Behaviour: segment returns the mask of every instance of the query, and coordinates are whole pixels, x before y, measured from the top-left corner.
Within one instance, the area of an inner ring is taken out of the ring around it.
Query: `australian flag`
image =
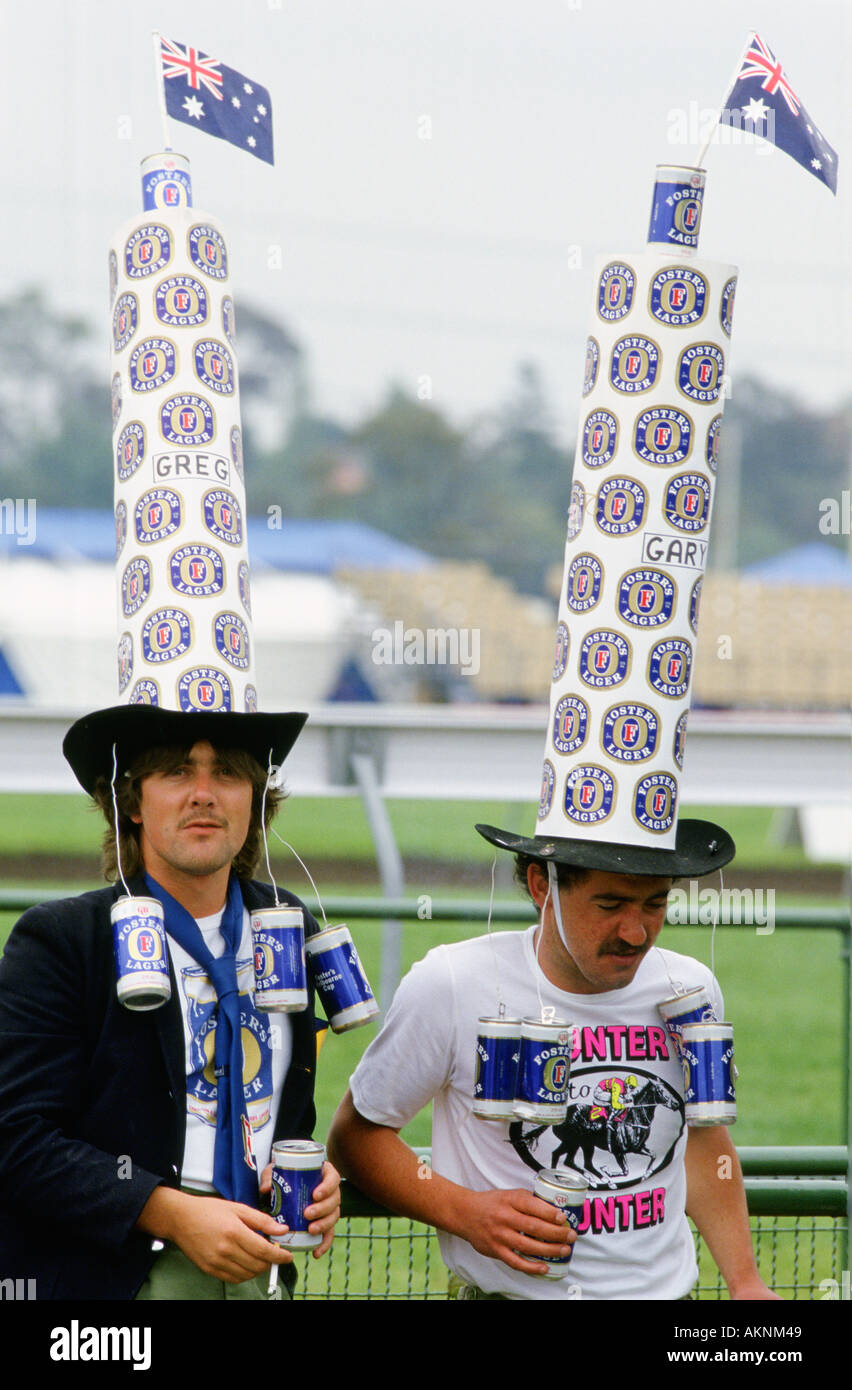
[[[767,45],[754,33],[720,117],[721,122],[756,133],[771,141],[827,185],[836,194],[838,158],[836,154],[802,104],[783,68]]]
[[[169,116],[234,144],[270,164],[274,164],[271,101],[266,88],[199,50],[161,37],[160,50],[167,111]]]

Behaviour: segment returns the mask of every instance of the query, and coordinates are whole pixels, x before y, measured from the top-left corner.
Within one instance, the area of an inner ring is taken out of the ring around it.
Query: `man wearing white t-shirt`
[[[78,720],[65,742],[67,760],[106,814],[105,873],[117,886],[30,909],[12,931],[0,968],[0,1249],[3,1268],[35,1279],[38,1298],[265,1298],[271,1264],[280,1266],[278,1297],[290,1295],[293,1254],[267,1239],[281,1231],[267,1210],[272,1139],[307,1139],[314,1124],[315,1025],[312,1013],[258,1013],[254,1005],[250,911],[277,901],[299,906],[293,895],[252,881],[265,827],[281,798],[264,769],[282,761],[304,722],[304,715],[220,717],[127,706]],[[166,1005],[143,1012],[127,1009],[117,998],[109,908],[128,888],[131,895],[157,897],[164,906],[172,995]],[[306,1214],[324,1254],[339,1212],[339,1178],[329,1163]],[[228,1050],[216,1046],[228,1010]]]
[[[436,1226],[453,1289],[460,1298],[678,1299],[688,1297],[698,1275],[686,1211],[692,1217],[723,1273],[733,1299],[775,1298],[759,1277],[753,1257],[741,1170],[726,1127],[687,1128],[684,1119],[682,1066],[656,1005],[702,984],[708,988],[718,1018],[724,1018],[721,995],[711,972],[695,960],[656,947],[673,875],[651,872],[659,863],[639,851],[639,872],[582,867],[583,848],[556,841],[566,856],[557,864],[534,856],[535,845],[483,827],[487,839],[519,853],[518,866],[541,920],[524,932],[503,932],[432,950],[401,982],[382,1031],[362,1058],[333,1124],[328,1145],[336,1163],[362,1190],[394,1211]],[[472,1114],[478,1018],[496,1016],[502,1004],[508,1017],[554,1016],[575,1025],[567,1121],[562,1126],[486,1121]],[[590,1187],[578,1233],[571,1231],[562,1212],[532,1195],[536,1171],[567,1166],[584,1175]],[[428,1174],[398,1133],[431,1100],[433,1104],[432,1171]],[[707,851],[681,853],[672,864],[707,871],[720,840],[705,832]],[[567,1278],[545,1279],[541,1258],[563,1255],[573,1250]],[[601,1106],[601,1094],[630,1096],[629,1104]],[[684,835],[701,841],[686,821]]]

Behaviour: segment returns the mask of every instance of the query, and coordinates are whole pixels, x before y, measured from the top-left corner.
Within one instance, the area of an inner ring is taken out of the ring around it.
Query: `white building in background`
[[[42,709],[89,710],[119,702],[116,655],[118,629],[112,513],[39,509],[33,543],[20,547],[14,535],[0,535],[0,698]],[[257,678],[261,707],[270,709],[322,703],[335,695],[348,662],[363,654],[367,633],[375,624],[375,616],[351,588],[333,578],[338,569],[424,568],[432,565],[429,557],[368,527],[354,524],[286,520],[272,531],[261,520],[248,523]]]

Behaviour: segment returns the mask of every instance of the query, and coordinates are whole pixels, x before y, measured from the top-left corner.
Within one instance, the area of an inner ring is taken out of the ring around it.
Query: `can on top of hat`
[[[333,1032],[340,1033],[367,1023],[379,1015],[379,1008],[360,961],[351,933],[345,923],[332,927],[327,927],[306,939],[305,946],[308,967],[316,990]]]
[[[494,1018],[483,1017],[479,1019],[476,1049],[476,1067],[472,1113],[479,1118],[487,1120],[512,1120],[516,1118],[514,1108],[520,1052],[522,1020],[515,1018],[498,1017]]]
[[[684,1025],[696,1022],[715,1021],[715,1011],[706,986],[700,986],[657,1004],[658,1010],[665,1023],[668,1032],[679,1050],[682,1029]]]
[[[255,978],[254,997],[255,1007],[261,1012],[301,1012],[308,1007],[303,911],[300,907],[285,905],[255,909],[251,914],[251,923]]]
[[[170,998],[171,988],[163,909],[159,901],[153,898],[122,896],[110,908],[117,982],[117,997],[126,1007],[134,1011],[147,1011],[157,1008]]]
[[[185,156],[169,151],[150,155],[141,161],[143,204],[144,210],[167,209],[192,206],[192,192],[189,160]]]
[[[562,1020],[523,1019],[522,1023],[518,1074],[513,1112],[515,1117],[531,1122],[550,1124],[561,1123],[567,1116],[568,1086],[573,1030],[572,1025]]]
[[[706,171],[686,166],[657,165],[648,238],[649,243],[663,244],[675,251],[692,252],[698,245],[706,175]]]
[[[534,1186],[534,1195],[566,1212],[568,1223],[574,1230],[578,1229],[582,1216],[588,1190],[588,1182],[582,1175],[571,1170],[561,1169],[542,1169],[537,1173]],[[546,1266],[546,1278],[564,1278],[568,1273],[573,1250],[572,1245],[565,1256],[549,1259],[536,1256],[526,1256],[531,1259],[541,1259]]]
[[[733,1057],[733,1026],[724,1022],[699,1022],[684,1025],[681,1038],[681,1051],[684,1080],[685,1116],[688,1125],[696,1127],[735,1123],[736,1118],[736,1100],[734,1079],[736,1074]]]
[[[271,1151],[272,1173],[271,1177],[270,1210],[275,1221],[289,1228],[279,1236],[269,1237],[275,1243],[293,1249],[311,1249],[322,1243],[322,1235],[310,1233],[304,1214],[305,1208],[312,1204],[314,1191],[321,1181],[325,1156],[325,1146],[312,1140],[275,1141]]]

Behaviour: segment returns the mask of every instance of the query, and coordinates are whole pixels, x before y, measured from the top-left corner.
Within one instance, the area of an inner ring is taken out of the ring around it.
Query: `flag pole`
[[[155,69],[159,106],[164,142],[164,148],[165,152],[171,152],[172,148],[166,108],[164,81],[162,74],[161,45],[161,36],[159,31],[153,30],[152,35],[154,53]]]
[[[744,45],[723,96],[722,102],[718,108],[717,117],[711,128],[708,136],[698,154],[695,167],[701,168],[712,140],[720,121],[721,115],[725,108],[725,104],[742,67],[745,57],[756,35],[756,30],[751,30]]]

